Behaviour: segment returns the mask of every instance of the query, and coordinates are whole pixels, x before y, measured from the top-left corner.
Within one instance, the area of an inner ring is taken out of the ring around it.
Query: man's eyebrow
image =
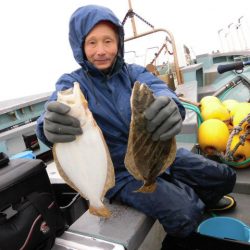
[[[111,39],[118,39],[116,37],[109,35],[105,35],[101,38],[104,39],[108,39],[106,38]],[[96,36],[92,35],[94,36],[90,36],[85,39],[88,40],[96,39]]]

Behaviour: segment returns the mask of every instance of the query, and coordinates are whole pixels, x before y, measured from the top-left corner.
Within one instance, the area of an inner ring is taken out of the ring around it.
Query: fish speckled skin
[[[53,155],[58,171],[67,184],[80,193],[80,195],[89,201],[89,210],[92,214],[104,217],[110,217],[110,212],[104,205],[102,201],[104,196],[109,189],[114,186],[115,182],[113,164],[105,141],[102,133],[95,121],[90,111],[86,100],[81,92],[80,87],[78,83],[74,83],[74,87],[70,89],[58,93],[58,101],[70,106],[71,108],[69,114],[79,119],[83,133],[76,137],[75,141],[64,143],[56,143],[53,147]]]
[[[153,192],[156,187],[156,180],[157,176],[164,172],[171,164],[174,160],[176,155],[176,142],[174,137],[166,141],[153,141],[151,138],[151,134],[146,130],[147,121],[144,115],[145,110],[155,99],[151,90],[146,86],[148,85],[135,82],[131,97],[131,105],[132,113],[127,151],[125,159],[125,165],[129,172],[138,180],[144,181],[144,185],[137,191],[142,192]]]

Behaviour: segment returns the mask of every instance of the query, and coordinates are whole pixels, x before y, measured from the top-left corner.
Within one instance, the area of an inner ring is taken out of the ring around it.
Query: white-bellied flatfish
[[[109,189],[114,186],[115,182],[114,174],[114,170],[110,154],[102,133],[95,121],[91,112],[88,107],[88,104],[80,89],[79,83],[74,83],[74,87],[63,91],[58,92],[58,96],[57,101],[65,104],[71,107],[69,114],[70,115],[79,119],[83,133],[76,137],[75,141],[63,143],[55,143],[53,147],[53,155],[58,171],[67,184],[77,191],[84,198],[89,201],[89,210],[92,214],[104,217],[110,217],[110,211],[104,206],[103,201],[104,196]]]

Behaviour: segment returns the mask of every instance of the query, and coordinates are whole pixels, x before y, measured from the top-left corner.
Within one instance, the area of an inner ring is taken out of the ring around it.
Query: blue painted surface
[[[223,217],[216,217],[210,218],[202,222],[199,226],[197,230],[201,234],[215,237],[223,239],[231,239],[246,242],[250,242],[250,229],[246,224],[239,220],[231,217],[225,217],[221,216]]]
[[[34,153],[32,152],[34,151],[25,151],[23,152],[22,152],[12,156],[12,157],[9,158],[12,159],[25,158],[28,159],[35,159],[36,157]]]

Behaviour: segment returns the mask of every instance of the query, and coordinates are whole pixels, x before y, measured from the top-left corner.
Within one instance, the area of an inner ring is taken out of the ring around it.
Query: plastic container
[[[240,241],[249,243],[250,241],[250,229],[246,224],[239,220],[231,217],[214,217],[206,220],[201,223],[198,228],[197,231],[201,234],[218,238],[225,239]]]
[[[35,153],[34,155],[33,151],[29,150],[30,151],[24,151],[10,157],[10,159],[16,159],[21,158],[34,159],[36,158]]]

